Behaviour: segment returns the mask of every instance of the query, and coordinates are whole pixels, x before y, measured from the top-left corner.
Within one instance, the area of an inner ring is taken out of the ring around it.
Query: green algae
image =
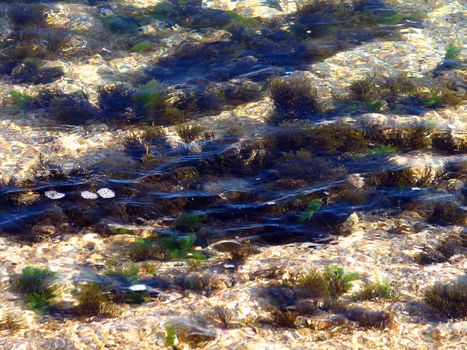
[[[305,211],[300,215],[299,220],[303,222],[303,221],[307,221],[310,220],[321,207],[321,201],[317,199],[313,199],[308,205]]]
[[[11,103],[14,109],[14,110],[18,111],[26,109],[31,107],[31,106],[34,101],[33,97],[30,96],[17,91],[11,91],[10,93]]]
[[[128,18],[114,15],[115,16],[110,16],[102,17],[101,20],[104,26],[109,30],[116,33],[120,34],[124,34],[131,33],[135,32],[139,25],[138,21],[132,18]]]
[[[15,280],[13,285],[14,289],[24,295],[26,303],[35,311],[41,313],[48,313],[52,311],[54,299],[58,296],[58,288],[53,284],[57,278],[56,273],[47,268],[42,268],[27,266],[23,270],[21,275]]]
[[[151,80],[138,88],[135,93],[134,96],[136,103],[145,109],[153,108],[164,103],[166,98],[166,92],[165,87],[160,84],[157,80]]]
[[[444,57],[446,59],[460,60],[460,55],[462,51],[462,47],[460,46],[456,46],[455,44],[451,43],[447,46],[446,51]]]
[[[142,52],[140,53],[150,52],[154,46],[152,42],[148,40],[143,40],[136,42],[130,49],[130,51],[135,52]]]
[[[232,19],[232,20],[241,25],[245,27],[252,28],[259,28],[262,26],[262,22],[259,19],[251,17],[244,16],[234,11],[226,11],[226,12]]]

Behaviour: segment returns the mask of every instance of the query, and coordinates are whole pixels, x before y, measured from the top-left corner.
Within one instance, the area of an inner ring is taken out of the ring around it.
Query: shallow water
[[[98,1],[65,3],[50,1],[0,2],[7,25],[0,47],[0,72],[2,81],[10,90],[4,102],[5,111],[20,125],[33,115],[41,131],[67,132],[71,129],[95,130],[95,124],[116,135],[108,153],[96,162],[80,163],[79,157],[63,162],[55,158],[38,162],[26,178],[8,181],[0,187],[0,229],[6,234],[34,241],[38,226],[57,226],[59,234],[74,233],[84,229],[108,235],[112,224],[154,225],[162,235],[182,235],[194,231],[201,246],[223,239],[237,237],[260,244],[275,244],[296,241],[326,242],[328,237],[341,234],[351,213],[391,215],[405,210],[418,211],[427,220],[450,225],[452,218],[433,214],[436,202],[452,203],[460,216],[465,215],[465,188],[452,192],[449,186],[465,178],[465,140],[456,143],[448,126],[423,120],[423,114],[447,106],[436,100],[427,102],[410,92],[388,97],[380,108],[381,96],[361,99],[336,97],[331,109],[319,109],[280,92],[269,114],[257,116],[262,122],[255,126],[239,125],[227,132],[215,125],[186,134],[175,126],[187,121],[202,125],[204,117],[232,110],[231,124],[235,125],[235,114],[243,104],[262,100],[271,93],[272,80],[279,78],[294,82],[301,73],[333,56],[372,43],[399,42],[403,30],[422,29],[427,25],[422,9],[369,0],[350,6],[317,6],[295,13],[280,15],[270,20],[245,16],[192,4],[162,3],[154,7],[136,8],[116,2]],[[101,69],[97,89],[94,81],[77,93],[67,91],[67,85],[82,84],[89,73],[56,68],[57,61],[69,68],[95,57],[106,62],[136,53],[145,54],[144,67],[118,74]],[[422,116],[420,123],[377,129],[355,122],[359,116],[377,111],[390,116],[407,114]],[[441,159],[440,165],[425,164],[415,168],[397,162],[402,157],[420,153]],[[435,69],[414,83],[426,87],[440,83]],[[82,23],[57,32],[53,14],[60,18]],[[106,187],[115,193],[115,198],[83,197]],[[455,93],[465,97],[465,83],[454,80]],[[137,132],[125,140],[122,129]],[[51,199],[49,191],[58,191],[60,199]],[[143,126],[152,128],[153,136],[140,130]],[[349,115],[353,121],[347,125],[339,124]],[[452,64],[455,70],[463,62],[456,58]],[[384,82],[379,82],[371,88],[379,89]],[[23,91],[15,97],[11,91]],[[319,77],[326,81],[326,71]],[[166,126],[161,132],[156,125]]]

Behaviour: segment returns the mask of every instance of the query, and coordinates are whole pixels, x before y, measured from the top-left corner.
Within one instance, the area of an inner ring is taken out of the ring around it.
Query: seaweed
[[[62,77],[64,73],[62,67],[49,67],[41,68],[37,65],[31,62],[22,62],[15,66],[11,71],[11,78],[17,83],[24,84],[22,83],[43,84],[47,84],[53,82],[58,79]]]
[[[158,143],[165,135],[163,129],[159,126],[145,126],[140,128],[130,130],[124,138],[123,136],[122,142],[123,146],[127,149],[131,151],[136,153],[139,159],[143,154],[149,155],[152,146]]]
[[[110,16],[102,17],[101,20],[104,26],[109,30],[116,33],[121,34],[129,34],[133,33],[137,30],[140,25],[138,21],[133,18],[125,17],[114,15]]]
[[[8,313],[4,313],[0,319],[0,331],[9,331],[10,333],[14,333],[21,329],[22,327],[23,320],[21,315],[11,312],[6,312]]]
[[[89,102],[87,95],[83,93],[69,94],[58,92],[52,92],[46,91],[39,95],[36,101],[38,105],[49,109],[49,114],[50,118],[64,124],[78,125],[83,124],[91,120],[98,120],[101,116],[99,110]]]
[[[389,280],[385,278],[370,282],[366,282],[363,288],[353,295],[353,300],[394,300],[398,297],[398,293],[397,293]]]
[[[461,52],[462,52],[462,47],[458,46],[457,46],[453,43],[449,43],[446,49],[445,55],[444,58],[447,59],[459,60]]]
[[[439,250],[428,247],[424,247],[422,252],[418,253],[414,256],[414,259],[418,264],[423,265],[428,265],[438,263],[443,263],[447,261],[446,256],[439,251]]]
[[[299,219],[301,222],[308,221],[310,220],[321,207],[321,201],[318,199],[313,199],[308,205],[305,211],[300,215]]]
[[[106,271],[106,275],[115,279],[126,285],[130,285],[136,283],[139,279],[139,273],[140,273],[138,265],[133,263],[129,263],[121,266],[116,266],[111,268]]]
[[[352,282],[359,279],[359,273],[346,273],[342,267],[337,265],[330,265],[325,268],[324,273],[324,277],[329,285],[329,290],[331,297],[335,299],[348,291],[352,286]]]
[[[149,40],[140,40],[131,46],[130,51],[134,52],[138,52],[142,53],[149,52],[153,49],[153,43]]]
[[[213,309],[210,315],[211,320],[212,319],[224,329],[228,329],[234,316],[234,314],[231,310],[224,306],[216,305]]]
[[[43,5],[39,5],[33,4],[34,5],[26,4],[14,4],[8,7],[8,16],[10,20],[13,24],[19,28],[22,28],[23,26],[38,25],[42,24],[45,18],[45,8]]]
[[[170,257],[170,253],[161,243],[154,239],[150,238],[141,238],[137,237],[134,242],[129,248],[129,255],[132,260],[139,261],[143,261],[155,259],[162,260],[168,260]]]
[[[116,317],[121,314],[121,310],[111,303],[112,301],[108,291],[101,285],[95,282],[88,282],[81,286],[75,293],[78,300],[78,305],[69,312],[78,316],[90,317],[94,316],[108,318]]]
[[[445,202],[443,203],[437,203],[433,211],[428,219],[428,222],[435,223],[443,225],[465,225],[467,217],[465,209],[461,208],[457,204],[450,202]]]
[[[321,156],[330,156],[360,152],[368,149],[369,141],[366,139],[364,131],[341,123],[334,123],[326,125],[320,125],[312,127],[298,124],[289,124],[281,125],[281,129],[273,135],[267,137],[265,141],[265,148],[277,151],[283,151],[287,152],[294,151],[311,151],[314,155]]]
[[[180,138],[186,143],[190,143],[196,140],[200,139],[200,135],[207,130],[205,129],[207,128],[197,125],[180,125],[175,128],[176,131]]]
[[[17,291],[23,294],[28,305],[34,310],[41,313],[47,313],[52,311],[53,307],[53,299],[58,296],[58,288],[53,284],[57,277],[56,273],[47,268],[40,268],[28,266],[23,269],[22,274],[17,277],[13,283],[13,288]]]
[[[191,235],[175,236],[166,237],[160,239],[161,244],[165,247],[169,254],[170,259],[177,259],[188,258],[198,260],[202,260],[207,259],[203,253],[194,250],[194,245],[196,241],[196,235],[190,234]]]
[[[133,97],[133,91],[129,90],[124,85],[113,85],[115,86],[104,87],[99,89],[99,108],[105,118],[109,121],[124,121],[128,122],[133,120],[136,118]]]
[[[11,91],[10,94],[11,99],[11,103],[14,109],[18,111],[21,110],[28,109],[26,108],[31,108],[33,103],[33,98],[30,96],[26,94],[22,93],[18,91]]]
[[[187,232],[193,232],[199,230],[202,226],[203,222],[207,219],[205,214],[199,214],[193,213],[191,214],[182,214],[177,217],[175,223],[175,228],[182,231]]]
[[[328,280],[323,274],[323,273],[315,269],[313,269],[300,273],[295,279],[293,285],[296,288],[300,289],[304,295],[308,298],[319,299],[326,299],[330,297],[330,293]]]
[[[439,169],[429,167],[425,169],[418,175],[412,168],[408,168],[393,170],[389,170],[383,173],[375,174],[373,180],[378,187],[393,187],[397,188],[412,187],[425,187],[438,182],[444,177],[444,171]]]
[[[166,332],[165,339],[165,345],[174,350],[182,349],[176,345],[178,342],[177,334],[175,326],[171,325],[167,325],[165,328],[165,334]]]
[[[142,108],[147,109],[156,107],[163,104],[166,98],[166,89],[158,81],[154,80],[150,80],[145,84],[139,87],[134,94],[134,98],[137,104],[139,104]]]
[[[454,318],[463,318],[467,316],[467,286],[465,281],[460,280],[449,284],[438,283],[434,285],[425,292],[424,296],[424,300],[427,305],[443,314],[443,315]]]
[[[312,86],[310,80],[302,76],[293,76],[285,78],[277,78],[271,81],[269,85],[269,93],[276,109],[276,112],[271,119],[272,123],[277,124],[285,120],[294,120],[307,119],[314,114],[319,114],[323,112],[324,108],[318,100],[316,91]]]
[[[133,97],[139,110],[139,114],[142,114],[144,119],[152,123],[159,125],[167,125],[176,124],[186,121],[183,112],[168,103],[168,96],[167,89],[156,80],[151,80],[139,87],[134,93]]]
[[[315,269],[309,270],[298,274],[287,281],[286,285],[298,290],[299,294],[307,298],[324,299],[329,299],[329,297],[335,300],[348,291],[352,287],[352,282],[359,279],[359,275],[356,273],[346,273],[342,267],[337,265],[329,265],[321,272]]]

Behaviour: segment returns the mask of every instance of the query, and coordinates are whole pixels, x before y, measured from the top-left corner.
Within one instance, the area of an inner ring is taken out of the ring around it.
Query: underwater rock
[[[177,318],[169,319],[165,324],[166,329],[170,328],[174,331],[178,339],[181,341],[189,343],[190,345],[199,346],[202,344],[216,339],[217,333],[215,329],[205,327],[199,323],[196,319],[188,318],[182,318],[181,317]]]
[[[341,314],[326,314],[324,315],[320,315],[307,317],[303,316],[298,316],[296,322],[298,326],[304,327],[308,327],[314,330],[324,330],[348,324],[349,322],[345,316]]]
[[[353,212],[341,226],[341,228],[339,234],[342,236],[349,236],[358,226],[359,222],[359,218],[357,212]]]
[[[220,252],[231,252],[236,250],[241,249],[242,245],[240,241],[234,240],[223,240],[215,243],[211,245],[212,248]]]

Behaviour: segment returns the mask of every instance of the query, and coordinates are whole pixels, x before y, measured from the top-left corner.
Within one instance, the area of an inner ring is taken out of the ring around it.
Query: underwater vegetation
[[[460,58],[460,54],[462,51],[462,47],[458,46],[457,46],[453,43],[449,43],[449,44],[446,49],[446,52],[444,57],[447,59],[452,59],[457,60]]]
[[[292,287],[299,289],[305,296],[310,298],[325,299],[329,298],[336,299],[350,290],[353,282],[359,279],[358,273],[346,272],[342,266],[336,265],[328,265],[322,272],[315,269],[310,270],[300,273],[287,283]]]
[[[9,313],[4,313],[0,319],[0,331],[9,331],[10,333],[14,333],[22,328],[22,320],[20,315],[12,312],[7,312]]]
[[[204,127],[195,125],[182,125],[176,127],[176,132],[185,143],[190,143],[201,138],[201,134],[205,132],[207,130]]]
[[[51,312],[53,308],[53,301],[58,295],[58,290],[54,283],[58,275],[47,268],[41,268],[28,266],[23,269],[22,274],[15,279],[13,283],[13,289],[23,294],[26,303],[34,310],[41,313]]]
[[[427,305],[443,314],[445,316],[455,318],[464,318],[467,314],[467,300],[466,283],[462,280],[451,283],[444,284],[442,283],[437,283],[425,292],[424,300]]]
[[[383,329],[391,326],[394,318],[394,312],[368,310],[360,307],[348,306],[341,301],[340,297],[349,291],[353,282],[360,278],[358,274],[345,271],[343,267],[338,265],[327,265],[323,271],[312,269],[293,275],[285,281],[284,285],[268,287],[265,291],[265,297],[269,300],[271,317],[267,322],[277,327],[296,328],[307,327],[318,330],[341,326],[348,327],[376,328]],[[380,300],[384,299],[393,300],[395,295],[393,290],[389,285],[389,281],[381,281],[373,283],[368,283],[359,291],[353,294],[354,299],[357,294],[363,299]],[[313,315],[320,315],[324,318],[313,319]]]
[[[275,124],[285,120],[289,120],[308,119],[312,115],[321,112],[322,108],[317,100],[316,92],[307,78],[296,76],[285,78],[278,78],[271,81],[269,89],[271,97],[274,103],[277,113],[272,120]]]
[[[398,293],[392,285],[388,279],[384,278],[371,282],[366,282],[363,288],[353,295],[353,300],[394,300],[398,298]]]
[[[66,125],[77,125],[84,124],[91,120],[95,120],[100,118],[99,110],[89,102],[88,96],[84,93],[78,93],[70,94],[54,91],[45,91],[37,97],[35,102],[42,108],[47,108],[49,112],[48,114],[48,118]]]
[[[88,282],[88,283],[81,285],[75,293],[78,303],[78,304],[75,308],[68,311],[70,313],[77,316],[84,317],[115,317],[121,314],[121,312],[116,305],[113,304],[109,292],[101,285],[95,282]]]
[[[20,28],[23,26],[37,25],[41,24],[45,17],[45,7],[41,4],[20,4],[22,3],[9,6],[8,11],[8,16],[11,22],[16,26]]]
[[[187,235],[183,235],[158,238],[136,238],[134,242],[129,249],[129,253],[131,258],[136,261],[143,261],[156,259],[159,260],[170,260],[187,259],[202,260],[206,259],[205,255],[202,252],[195,250],[195,245],[197,238],[195,234],[191,234]]]

